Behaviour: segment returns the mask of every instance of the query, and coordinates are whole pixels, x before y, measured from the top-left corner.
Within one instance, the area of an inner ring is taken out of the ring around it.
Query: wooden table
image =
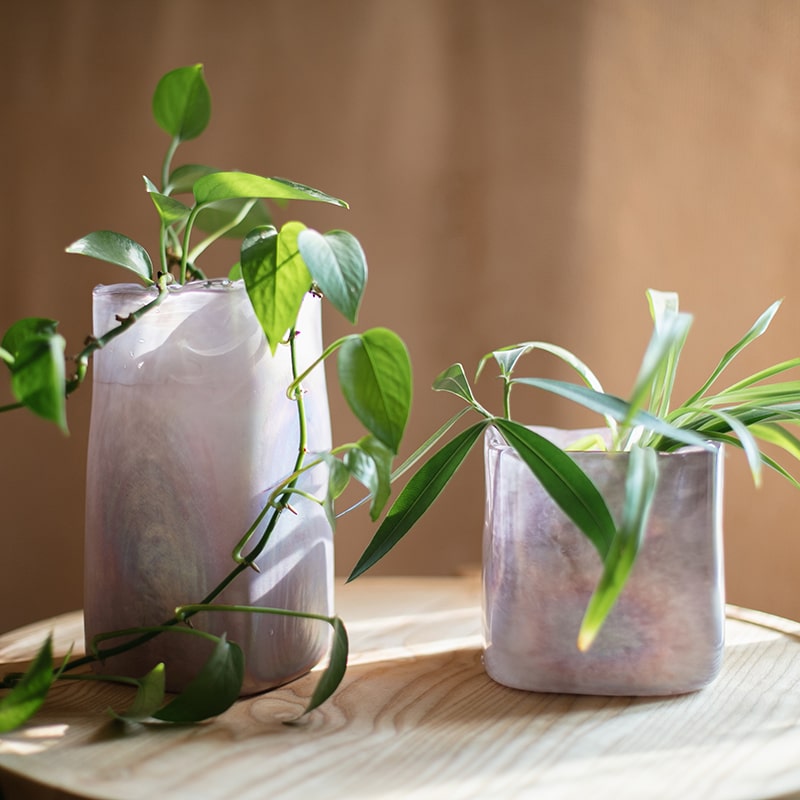
[[[338,611],[348,623],[352,656],[346,679],[333,699],[296,728],[280,724],[301,710],[317,676],[309,676],[274,692],[241,701],[212,723],[182,727],[114,723],[102,713],[110,705],[125,705],[127,688],[73,681],[56,686],[42,711],[23,730],[0,737],[0,783],[6,799],[67,797],[168,799],[361,798],[593,798],[762,799],[800,797],[800,624],[736,607],[729,607],[725,667],[716,682],[703,692],[669,699],[611,698],[536,694],[507,689],[489,680],[481,666],[479,584],[476,578],[367,578],[338,589]],[[77,612],[0,636],[0,668],[7,671],[30,659],[48,629],[54,629],[57,653],[82,640],[81,614]]]

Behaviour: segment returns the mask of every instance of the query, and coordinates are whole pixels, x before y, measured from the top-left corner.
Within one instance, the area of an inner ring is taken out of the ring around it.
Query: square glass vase
[[[599,552],[558,507],[521,459],[493,427],[485,436],[486,501],[483,548],[483,616],[485,669],[493,680],[513,688],[542,692],[636,696],[681,694],[701,689],[712,681],[721,667],[724,640],[724,588],[721,523],[722,449],[686,448],[658,455],[658,481],[644,541],[627,583],[592,646],[585,652],[578,651],[577,638],[583,615],[603,570]],[[596,451],[570,454],[601,492],[615,521],[621,516],[629,456],[625,453]],[[595,430],[532,429],[562,447]]]

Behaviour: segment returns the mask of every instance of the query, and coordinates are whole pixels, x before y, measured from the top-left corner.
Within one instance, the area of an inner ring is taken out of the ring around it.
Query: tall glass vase
[[[172,289],[166,300],[95,354],[86,502],[85,611],[87,645],[97,633],[165,623],[178,605],[199,602],[235,567],[231,551],[260,512],[273,487],[293,471],[299,444],[298,406],[285,392],[293,377],[289,347],[281,344],[273,357],[241,282],[209,281]],[[219,603],[255,605],[326,614],[332,613],[332,533],[321,506],[299,495],[291,497],[292,513],[283,513],[254,569],[244,570],[214,601]],[[329,639],[328,625],[318,621],[266,614],[208,612],[192,617],[192,626],[226,637],[243,647],[247,664],[243,693],[250,693],[283,683],[309,670],[324,655]],[[99,664],[103,672],[143,675],[158,662],[165,661],[168,688],[178,690],[194,677],[213,646],[208,641],[180,632],[165,632],[148,643]],[[99,286],[94,293],[94,330],[98,337],[119,324],[118,320],[153,299],[156,290],[132,285]],[[309,452],[330,448],[330,424],[324,372],[320,366],[303,383]],[[297,327],[297,366],[301,371],[321,353],[320,301],[309,296],[303,305]],[[321,466],[302,476],[300,488],[317,497],[325,496],[327,475]]]
[[[580,653],[576,640],[589,599],[602,574],[602,562],[596,549],[566,516],[495,429],[490,429],[485,438],[486,500],[483,565],[484,661],[488,674],[498,682],[516,688],[536,691],[609,695],[666,695],[698,690],[713,680],[721,665],[724,629],[724,593],[721,527],[722,466],[720,449],[688,448],[658,455],[658,482],[644,541],[627,583],[590,650]],[[621,517],[629,455],[621,452],[575,452],[573,458],[597,486],[617,522]],[[537,428],[537,432],[563,447],[589,432]]]

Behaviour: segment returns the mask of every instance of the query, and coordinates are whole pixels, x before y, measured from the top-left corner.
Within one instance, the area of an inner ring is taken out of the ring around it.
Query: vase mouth
[[[226,278],[214,278],[193,281],[183,284],[173,284],[168,286],[169,294],[188,294],[211,291],[216,292],[223,292],[240,291],[244,289],[244,283],[242,279],[233,280]],[[93,288],[93,296],[140,295],[154,295],[159,291],[155,285],[146,286],[136,283],[116,283],[106,285],[101,283]]]
[[[564,429],[558,427],[527,425],[528,429],[538,434],[553,444],[577,458],[602,456],[609,457],[626,457],[630,454],[626,451],[610,449],[612,438],[611,432],[608,427]],[[715,456],[723,449],[720,443],[709,440],[705,447],[698,445],[685,445],[674,451],[657,451],[658,457],[668,457],[678,455],[703,454]],[[514,452],[514,448],[509,445],[495,427],[490,425],[485,432],[485,447],[487,451]],[[605,442],[609,449],[583,449],[569,450],[571,445],[590,436],[599,436]]]

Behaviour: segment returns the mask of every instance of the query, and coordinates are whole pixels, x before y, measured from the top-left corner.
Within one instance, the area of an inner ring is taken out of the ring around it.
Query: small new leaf
[[[119,719],[129,721],[138,721],[153,717],[164,702],[165,692],[165,668],[163,662],[159,664],[138,682],[137,694],[132,704],[123,714],[110,710],[111,715]]]
[[[368,489],[372,497],[370,508],[370,516],[373,521],[377,520],[386,504],[391,492],[391,469],[393,453],[374,437],[368,436],[363,438],[357,443],[357,447],[348,450],[344,457],[344,464],[351,474],[363,485]]]
[[[473,406],[476,402],[467,378],[462,364],[456,363],[440,373],[434,381],[432,388],[436,391],[445,391],[453,394],[465,400]]]

